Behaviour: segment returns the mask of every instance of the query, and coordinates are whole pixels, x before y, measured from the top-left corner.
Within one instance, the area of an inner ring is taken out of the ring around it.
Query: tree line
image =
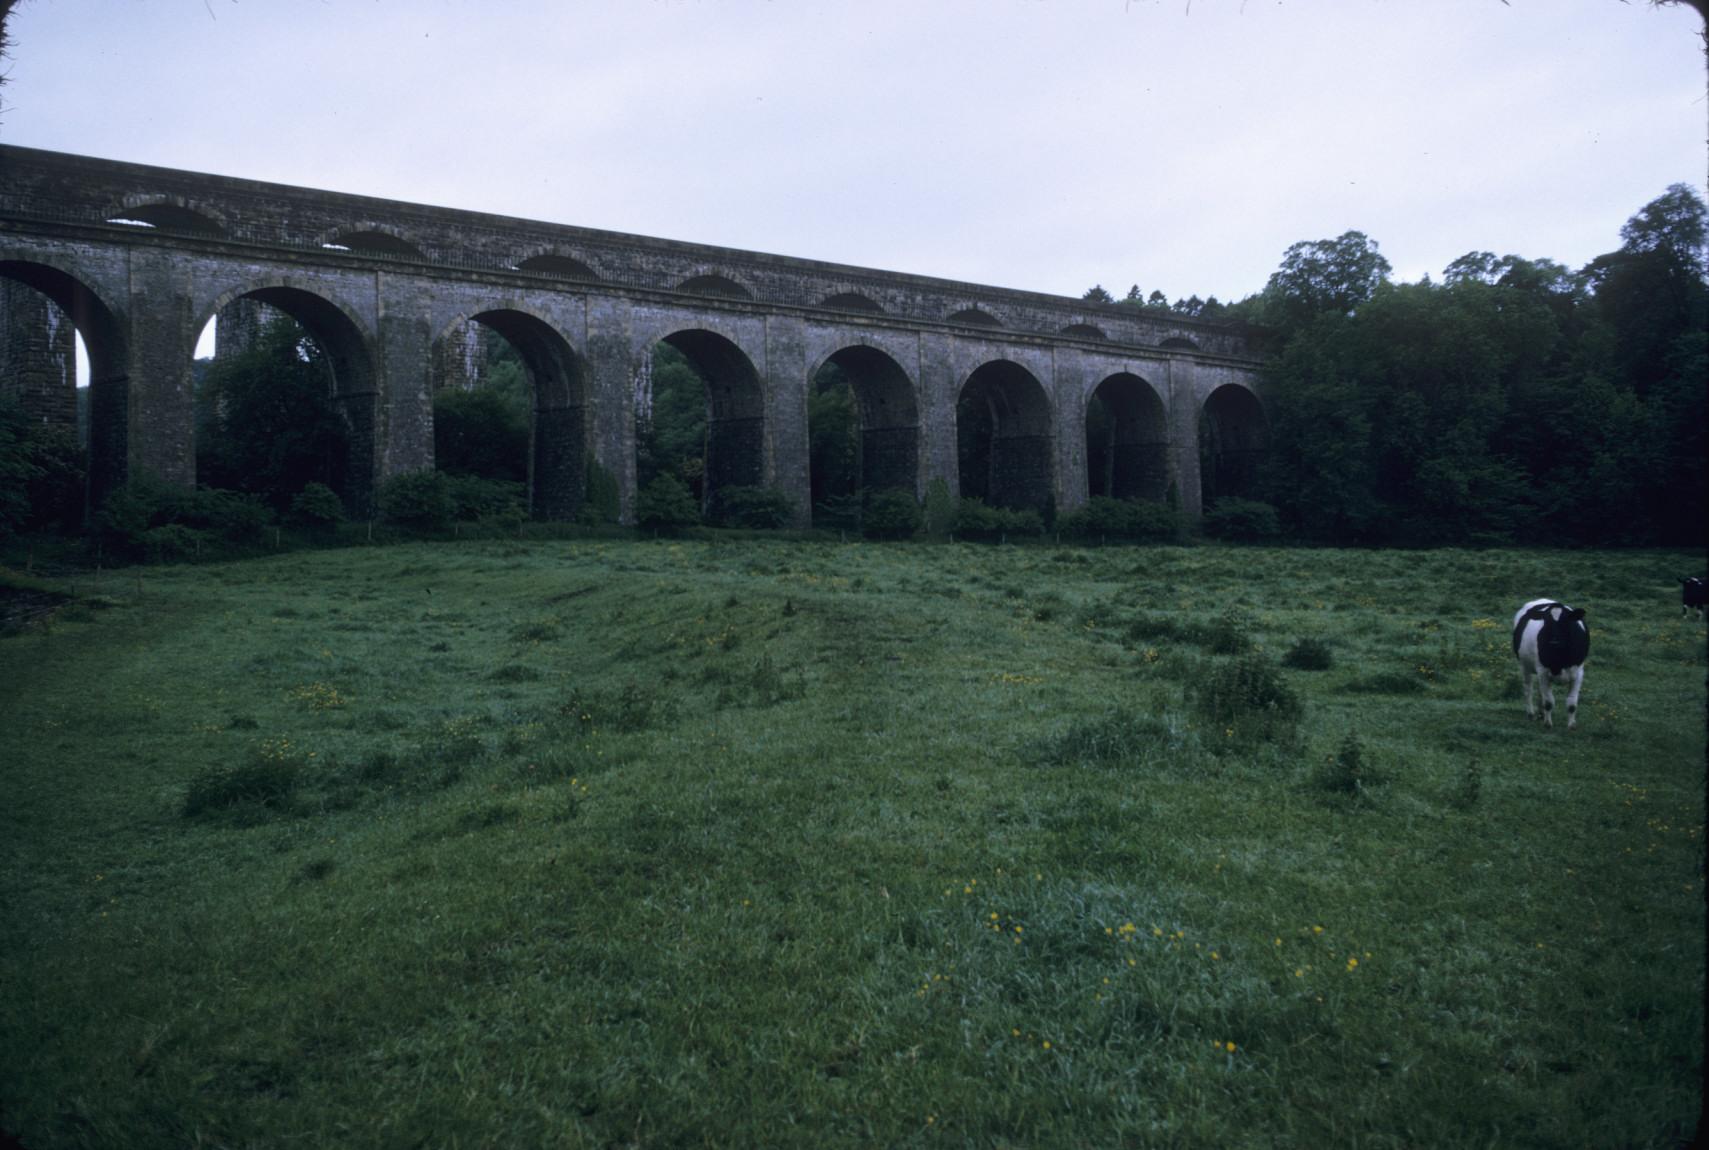
[[[1269,353],[1261,374],[1269,445],[1251,494],[1275,507],[1281,523],[1298,537],[1319,542],[1408,544],[1702,545],[1705,535],[1705,399],[1709,370],[1709,210],[1694,188],[1676,183],[1637,212],[1620,230],[1622,245],[1574,271],[1550,259],[1472,251],[1447,265],[1440,280],[1396,284],[1376,242],[1359,232],[1292,245],[1261,293],[1215,309],[1215,318],[1245,324]],[[1194,315],[1192,301],[1178,301],[1169,310]],[[1144,306],[1166,306],[1156,292]]]

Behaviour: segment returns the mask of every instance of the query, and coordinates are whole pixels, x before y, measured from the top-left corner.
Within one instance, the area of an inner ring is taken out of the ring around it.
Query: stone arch
[[[1165,407],[1155,388],[1139,375],[1123,371],[1104,378],[1088,399],[1085,425],[1088,496],[1163,501],[1167,496],[1169,484],[1167,417]]]
[[[1107,341],[1109,337],[1103,329],[1088,323],[1075,323],[1062,328],[1062,334],[1088,339]]]
[[[971,372],[958,393],[957,412],[958,469],[962,496],[982,499],[993,506],[1044,511],[1055,492],[1053,434],[1050,402],[1045,388],[1031,372],[1011,360],[995,360],[984,363]]]
[[[1253,391],[1241,384],[1226,384],[1216,388],[1206,399],[1200,411],[1199,438],[1201,488],[1204,505],[1209,508],[1219,497],[1250,497],[1256,492],[1258,471],[1267,446],[1268,436],[1267,420],[1261,402]]]
[[[948,316],[947,321],[951,323],[995,329],[1004,326],[997,318],[982,309],[975,306],[960,310]]]
[[[139,223],[163,230],[196,235],[224,235],[230,230],[222,214],[200,205],[195,205],[181,196],[139,195],[125,196],[119,206],[104,215],[107,223]]]
[[[364,222],[351,226],[336,228],[322,234],[316,241],[318,247],[326,250],[345,251],[359,255],[397,258],[426,259],[425,254],[416,243],[395,226],[376,222]]]
[[[748,286],[729,276],[721,273],[710,272],[693,276],[679,283],[675,290],[698,295],[745,300],[754,299],[754,294]]]
[[[603,278],[595,268],[582,260],[555,250],[549,249],[533,253],[520,260],[514,267],[519,270],[561,279],[582,280],[598,280]]]
[[[11,259],[0,255],[0,278],[37,292],[68,318],[83,341],[90,369],[88,498],[91,506],[98,504],[106,494],[125,482],[128,471],[129,352],[125,326],[100,294],[75,273],[31,259]],[[58,384],[75,388],[75,376],[67,373]],[[75,420],[76,396],[74,391],[70,400],[72,416]],[[62,396],[52,402],[64,406]],[[15,336],[8,330],[9,344]]]
[[[854,407],[857,481],[861,493],[900,488],[918,498],[920,459],[920,409],[915,381],[895,358],[874,346],[857,344],[840,347],[822,358],[809,374],[809,386],[814,387],[827,365],[835,365],[848,381]],[[810,488],[815,502],[820,499],[820,486],[810,474]]]
[[[281,280],[229,290],[215,300],[192,330],[199,332],[223,310],[240,300],[251,300],[292,318],[310,335],[327,359],[333,398],[345,425],[346,449],[344,458],[337,463],[332,485],[354,515],[363,516],[372,512],[379,457],[379,384],[372,351],[373,336],[350,308],[328,297]]]
[[[764,393],[760,375],[749,355],[731,338],[703,327],[678,328],[648,342],[643,349],[643,367],[637,389],[637,416],[642,418],[651,407],[650,350],[654,343],[667,343],[689,361],[703,381],[706,394],[706,423],[702,493],[703,509],[711,508],[720,488],[739,486],[762,486],[767,479]]]
[[[553,323],[528,309],[508,303],[456,317],[433,341],[433,378],[436,389],[460,374],[447,362],[462,355],[468,331],[486,327],[514,347],[528,376],[531,401],[530,436],[526,465],[529,514],[540,520],[568,521],[575,519],[585,499],[588,453],[588,370],[585,362]]]
[[[849,291],[832,294],[821,300],[819,307],[872,314],[884,314],[885,309],[869,297],[859,292]]]

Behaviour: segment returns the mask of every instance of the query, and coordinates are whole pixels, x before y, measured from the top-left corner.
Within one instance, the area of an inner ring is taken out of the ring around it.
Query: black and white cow
[[[1682,577],[1680,581],[1682,585],[1682,617],[1686,616],[1692,609],[1696,610],[1699,619],[1703,618],[1706,598],[1709,594],[1709,585],[1703,577]]]
[[[1576,712],[1583,676],[1583,666],[1589,650],[1589,630],[1584,621],[1585,612],[1554,600],[1538,599],[1524,604],[1515,615],[1512,643],[1521,671],[1527,716],[1537,718],[1533,695],[1534,684],[1540,688],[1543,724],[1552,727],[1553,684],[1571,684],[1567,704],[1569,730],[1576,724]]]

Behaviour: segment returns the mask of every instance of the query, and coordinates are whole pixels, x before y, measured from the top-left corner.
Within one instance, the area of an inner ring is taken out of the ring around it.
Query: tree
[[[1086,301],[1101,304],[1112,304],[1114,300],[1110,293],[1099,284],[1094,285],[1083,294],[1082,299]]]
[[[347,453],[345,424],[334,400],[332,374],[321,349],[292,318],[282,317],[270,324],[252,349],[209,366],[198,402],[198,471],[205,485],[258,494],[277,510],[288,510],[292,497],[311,481],[335,487]]]
[[[1620,230],[1624,250],[1630,253],[1657,251],[1664,253],[1671,262],[1703,280],[1709,267],[1709,213],[1700,195],[1691,186],[1676,183],[1630,218]]]
[[[482,386],[472,390],[446,389],[435,395],[433,404],[435,461],[438,469],[449,474],[519,482],[527,478],[528,423],[501,391]]]
[[[1265,288],[1266,308],[1272,321],[1289,329],[1303,326],[1314,316],[1325,313],[1348,314],[1373,297],[1379,285],[1386,282],[1393,267],[1379,252],[1377,243],[1358,231],[1348,231],[1335,239],[1295,243],[1286,250],[1281,266],[1270,278]]]
[[[829,500],[845,500],[853,496],[860,484],[858,422],[852,390],[845,372],[834,362],[827,362],[816,377],[808,398],[810,499],[813,507],[818,508]]]
[[[637,483],[644,489],[656,475],[670,474],[688,484],[698,499],[703,475],[707,429],[707,387],[700,373],[682,353],[667,343],[656,344],[652,350],[650,403],[637,416]]]

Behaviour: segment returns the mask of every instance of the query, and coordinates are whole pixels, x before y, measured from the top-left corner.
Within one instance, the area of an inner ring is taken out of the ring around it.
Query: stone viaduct
[[[73,410],[67,317],[88,349],[91,498],[143,471],[182,486],[195,483],[193,358],[200,332],[216,316],[225,342],[259,303],[294,316],[326,352],[351,443],[341,494],[359,515],[385,477],[433,466],[432,391],[465,379],[473,324],[492,329],[515,347],[534,388],[529,503],[538,518],[573,518],[593,462],[616,478],[625,521],[634,514],[636,411],[646,403],[652,345],[665,340],[684,354],[707,380],[706,486],[765,485],[792,495],[802,525],[809,519],[808,399],[817,373],[833,360],[850,379],[860,428],[860,475],[864,489],[900,487],[921,495],[933,479],[997,505],[1074,507],[1093,494],[1162,498],[1171,491],[1194,517],[1211,494],[1239,490],[1265,437],[1255,355],[1241,330],[1160,311],[36,150],[0,145],[0,390],[17,394],[33,415],[56,420]],[[1085,430],[1094,395],[1107,413],[1096,441]]]

